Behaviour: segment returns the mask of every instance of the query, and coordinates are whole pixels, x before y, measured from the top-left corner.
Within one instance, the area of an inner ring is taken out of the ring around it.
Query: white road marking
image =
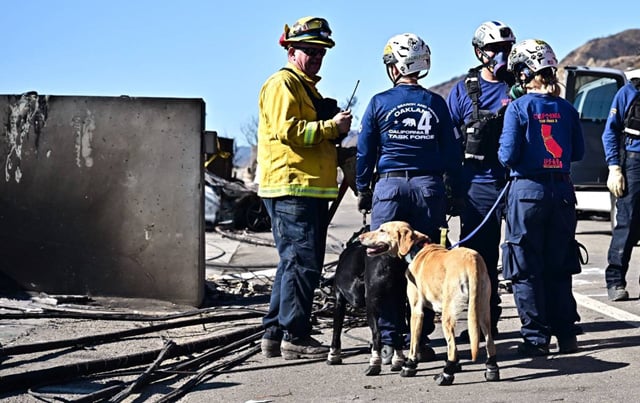
[[[635,327],[640,327],[640,316],[628,312],[611,306],[584,295],[574,292],[574,296],[578,305],[582,306],[586,308],[600,313],[620,321],[625,322]]]

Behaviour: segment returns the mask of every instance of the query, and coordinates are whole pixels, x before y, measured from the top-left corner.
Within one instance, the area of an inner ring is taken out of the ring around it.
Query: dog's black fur
[[[403,311],[399,314],[404,316],[404,301],[406,297],[406,281],[405,272],[407,265],[403,260],[387,255],[383,255],[372,257],[366,255],[366,248],[357,241],[349,244],[339,257],[334,278],[334,286],[336,301],[333,325],[333,333],[330,352],[327,361],[328,365],[341,364],[341,337],[347,303],[356,308],[366,308],[367,321],[372,333],[372,351],[377,351],[379,357],[382,347],[380,331],[378,327],[378,319],[381,307],[400,297],[402,302],[395,304]],[[378,375],[381,371],[381,364],[370,363],[365,375]]]

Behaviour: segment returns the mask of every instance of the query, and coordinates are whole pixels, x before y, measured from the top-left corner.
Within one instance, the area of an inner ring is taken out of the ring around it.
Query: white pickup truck
[[[601,138],[613,98],[617,91],[621,87],[634,77],[640,77],[640,69],[625,72],[616,69],[600,67],[570,66],[565,68],[566,80],[565,98],[572,103],[579,113],[585,139],[585,155],[582,161],[572,164],[572,178],[576,192],[578,202],[577,209],[579,213],[609,215],[613,226],[615,220],[615,205],[614,200],[606,186],[608,171]]]

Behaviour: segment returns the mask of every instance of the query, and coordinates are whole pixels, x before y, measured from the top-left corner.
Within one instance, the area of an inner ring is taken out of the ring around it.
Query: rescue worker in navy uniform
[[[572,293],[572,275],[580,272],[579,252],[575,238],[576,220],[576,196],[570,176],[570,162],[581,160],[584,154],[584,141],[578,114],[572,105],[559,96],[560,89],[556,74],[557,59],[551,47],[545,41],[529,39],[515,45],[510,53],[508,66],[527,93],[511,102],[506,110],[498,154],[500,162],[509,168],[511,182],[507,197],[505,242],[502,246],[504,278],[512,280],[515,304],[521,320],[521,335],[525,341],[518,346],[518,352],[525,356],[539,356],[548,354],[551,336],[556,335],[560,354],[578,351],[574,324],[577,319],[575,300]]]
[[[612,102],[611,108],[602,137],[606,159],[609,169],[607,184],[610,191],[616,198],[617,215],[608,252],[608,265],[605,271],[605,278],[609,301],[623,301],[629,298],[626,279],[630,258],[633,248],[640,239],[640,103],[640,99],[638,106],[634,107],[633,101],[640,98],[640,79],[634,79],[618,90]],[[621,151],[622,141],[624,141],[624,151]]]
[[[430,67],[430,50],[427,44],[415,34],[406,33],[392,37],[384,47],[383,58],[388,76],[393,84],[392,88],[373,96],[364,113],[357,146],[356,181],[358,196],[358,209],[364,212],[371,211],[371,230],[377,229],[382,223],[393,220],[406,221],[414,228],[428,235],[437,242],[440,238],[440,227],[446,227],[446,197],[443,173],[451,174],[452,186],[458,197],[462,199],[461,174],[461,157],[446,103],[442,97],[422,87],[417,81],[428,74]],[[390,363],[393,350],[400,353],[405,343],[402,332],[406,330],[406,293],[401,298],[384,304],[379,325],[381,330],[383,347],[382,356],[384,365]],[[434,329],[434,312],[425,309],[424,325],[419,351],[419,361],[432,360],[435,356],[427,337]],[[393,355],[392,370],[400,370],[403,356]],[[371,187],[375,172],[378,178],[372,194]]]
[[[460,238],[465,239],[473,233],[469,239],[460,245],[476,250],[483,258],[487,266],[492,288],[490,305],[492,330],[494,339],[498,336],[498,323],[501,313],[499,290],[498,266],[502,219],[504,211],[504,200],[500,201],[483,226],[478,228],[480,224],[490,212],[506,184],[506,171],[497,158],[498,140],[502,130],[502,121],[499,115],[510,101],[509,90],[514,81],[513,74],[507,71],[507,58],[516,39],[511,28],[500,21],[488,21],[483,23],[476,29],[472,41],[475,54],[481,65],[471,69],[465,79],[459,81],[448,95],[447,102],[454,126],[460,131],[459,135],[463,140],[464,156],[464,180],[466,188],[466,195],[460,216]],[[461,338],[468,340],[468,333],[464,331]]]

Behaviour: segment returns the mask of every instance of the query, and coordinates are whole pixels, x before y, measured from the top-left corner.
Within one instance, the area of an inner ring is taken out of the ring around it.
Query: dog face
[[[364,233],[359,236],[360,243],[367,248],[367,254],[371,256],[386,254],[403,258],[408,254],[415,243],[422,241],[430,243],[430,237],[415,230],[408,223],[401,221],[391,221],[383,224],[376,230]]]

